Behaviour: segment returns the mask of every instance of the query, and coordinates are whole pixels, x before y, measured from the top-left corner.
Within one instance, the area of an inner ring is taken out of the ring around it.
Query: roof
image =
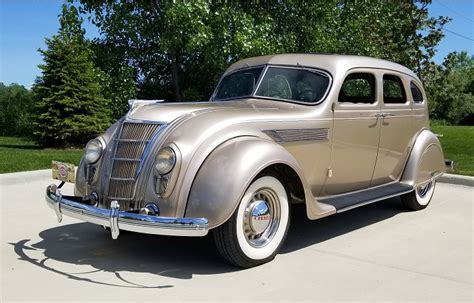
[[[300,65],[309,67],[313,67],[325,70],[334,75],[336,72],[340,72],[342,70],[346,71],[351,69],[360,67],[365,68],[382,68],[397,71],[408,75],[418,80],[418,76],[413,71],[402,65],[386,60],[363,56],[337,55],[307,54],[275,54],[277,55],[272,55],[249,58],[241,60],[233,64],[227,69],[226,73],[241,68],[250,66],[270,64],[281,65]]]

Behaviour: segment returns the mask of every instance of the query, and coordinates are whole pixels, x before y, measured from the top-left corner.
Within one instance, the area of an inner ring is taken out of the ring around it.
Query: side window
[[[338,98],[339,102],[360,103],[375,103],[375,78],[373,74],[367,73],[354,73],[347,76],[344,81],[340,91]]]
[[[415,103],[422,103],[423,101],[423,96],[420,89],[418,87],[413,81],[411,81],[410,86],[411,91],[413,99]]]
[[[407,100],[403,83],[399,77],[392,75],[383,75],[383,88],[384,104],[404,104]]]

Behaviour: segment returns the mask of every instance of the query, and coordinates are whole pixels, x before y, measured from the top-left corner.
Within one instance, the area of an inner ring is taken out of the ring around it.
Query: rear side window
[[[414,102],[417,103],[422,103],[423,101],[423,96],[421,92],[421,91],[416,84],[412,81],[410,84],[410,88]]]
[[[400,78],[394,75],[383,75],[383,89],[384,103],[389,104],[404,104],[407,100],[403,83]]]
[[[339,102],[358,103],[375,103],[375,78],[373,74],[367,73],[354,73],[347,76],[342,85],[338,98]]]

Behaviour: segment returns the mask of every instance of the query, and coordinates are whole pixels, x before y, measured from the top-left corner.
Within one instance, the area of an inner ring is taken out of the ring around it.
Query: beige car
[[[296,54],[283,54],[245,59],[230,66],[220,80],[209,102],[187,103],[165,103],[154,100],[131,100],[129,112],[109,128],[106,133],[88,143],[76,174],[75,196],[61,195],[60,186],[51,185],[47,188],[46,201],[55,211],[59,220],[65,215],[110,228],[112,238],[117,238],[121,230],[162,235],[185,236],[205,236],[212,228],[217,248],[225,259],[239,267],[252,267],[272,260],[284,242],[290,223],[291,204],[304,203],[308,218],[314,220],[399,195],[407,209],[418,210],[427,207],[433,195],[436,180],[445,170],[444,156],[438,139],[429,129],[427,101],[421,82],[412,71],[398,64],[373,58],[352,56]],[[55,162],[52,175],[63,181],[74,181],[73,167],[63,163]]]

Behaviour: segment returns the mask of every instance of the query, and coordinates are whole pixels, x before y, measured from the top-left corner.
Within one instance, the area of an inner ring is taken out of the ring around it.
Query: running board
[[[400,183],[396,183],[387,185],[365,190],[352,193],[346,194],[320,199],[318,201],[331,205],[335,207],[337,212],[343,212],[355,208],[376,202],[382,200],[401,195],[412,191],[413,187],[409,185]]]

